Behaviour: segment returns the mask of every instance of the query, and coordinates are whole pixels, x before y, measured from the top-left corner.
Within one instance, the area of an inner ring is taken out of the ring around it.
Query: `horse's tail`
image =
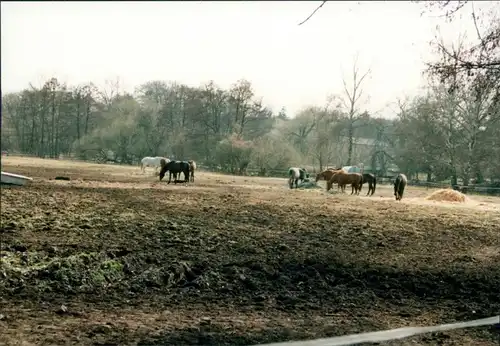
[[[373,178],[373,186],[372,195],[375,193],[377,181],[377,179],[375,175]]]
[[[294,175],[294,170],[295,169],[291,168],[288,170],[289,180],[289,187],[292,188],[293,188],[293,183],[295,178],[294,177],[295,173]]]
[[[407,179],[405,175],[402,175],[402,178],[400,184],[400,189],[399,196],[400,194],[400,199],[402,199],[406,185],[407,185]]]
[[[398,175],[394,183],[394,193],[396,197],[397,201],[399,198],[399,192],[401,181],[401,179],[399,175]]]

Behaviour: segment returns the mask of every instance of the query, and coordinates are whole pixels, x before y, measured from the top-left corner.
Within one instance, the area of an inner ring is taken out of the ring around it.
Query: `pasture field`
[[[159,182],[150,168],[145,175],[136,167],[2,156],[2,171],[31,176],[34,180],[29,187],[1,188],[0,342],[9,345],[78,344],[137,345],[248,345],[267,342],[325,337],[408,326],[448,323],[498,315],[500,306],[500,199],[474,196],[462,204],[431,202],[424,199],[432,190],[408,187],[402,202],[394,201],[391,186],[378,186],[374,197],[341,195],[320,190],[289,190],[285,179],[226,176],[196,171],[194,184],[174,186]],[[392,345],[498,345],[498,337],[490,327],[484,327],[432,334],[386,343]],[[70,181],[53,180],[57,176],[71,177]]]

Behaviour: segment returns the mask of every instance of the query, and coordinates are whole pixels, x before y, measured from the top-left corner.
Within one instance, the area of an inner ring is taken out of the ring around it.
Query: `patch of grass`
[[[8,280],[4,283],[8,286],[15,287],[19,285],[24,281],[36,281],[35,286],[45,290],[89,292],[107,287],[112,284],[119,282],[124,276],[124,267],[122,263],[116,260],[108,258],[103,254],[93,252],[91,253],[80,253],[63,258],[57,257],[47,261],[45,257],[38,261],[33,260],[34,256],[32,256],[31,263],[23,263],[23,259],[27,257],[26,253],[8,253],[2,257],[2,262],[3,274]]]

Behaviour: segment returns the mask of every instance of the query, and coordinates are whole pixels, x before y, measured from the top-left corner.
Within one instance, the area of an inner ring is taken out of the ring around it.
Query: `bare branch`
[[[298,24],[299,26],[307,22],[320,8],[324,6],[327,1],[323,1],[307,18]]]
[[[475,13],[475,10],[474,3],[472,0],[471,4],[472,8],[472,16],[476,32],[479,40],[480,40],[481,44],[483,47],[484,49],[485,43],[480,33],[477,21],[477,17]]]

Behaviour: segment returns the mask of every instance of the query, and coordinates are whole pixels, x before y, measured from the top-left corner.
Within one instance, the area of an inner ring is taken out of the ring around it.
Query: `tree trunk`
[[[476,164],[475,169],[476,184],[482,184],[484,181],[484,177],[478,164],[477,166]]]
[[[348,157],[347,161],[346,166],[351,166],[353,147],[353,134],[354,130],[352,120],[351,120],[349,124],[348,131],[348,141],[349,139],[348,148]]]

